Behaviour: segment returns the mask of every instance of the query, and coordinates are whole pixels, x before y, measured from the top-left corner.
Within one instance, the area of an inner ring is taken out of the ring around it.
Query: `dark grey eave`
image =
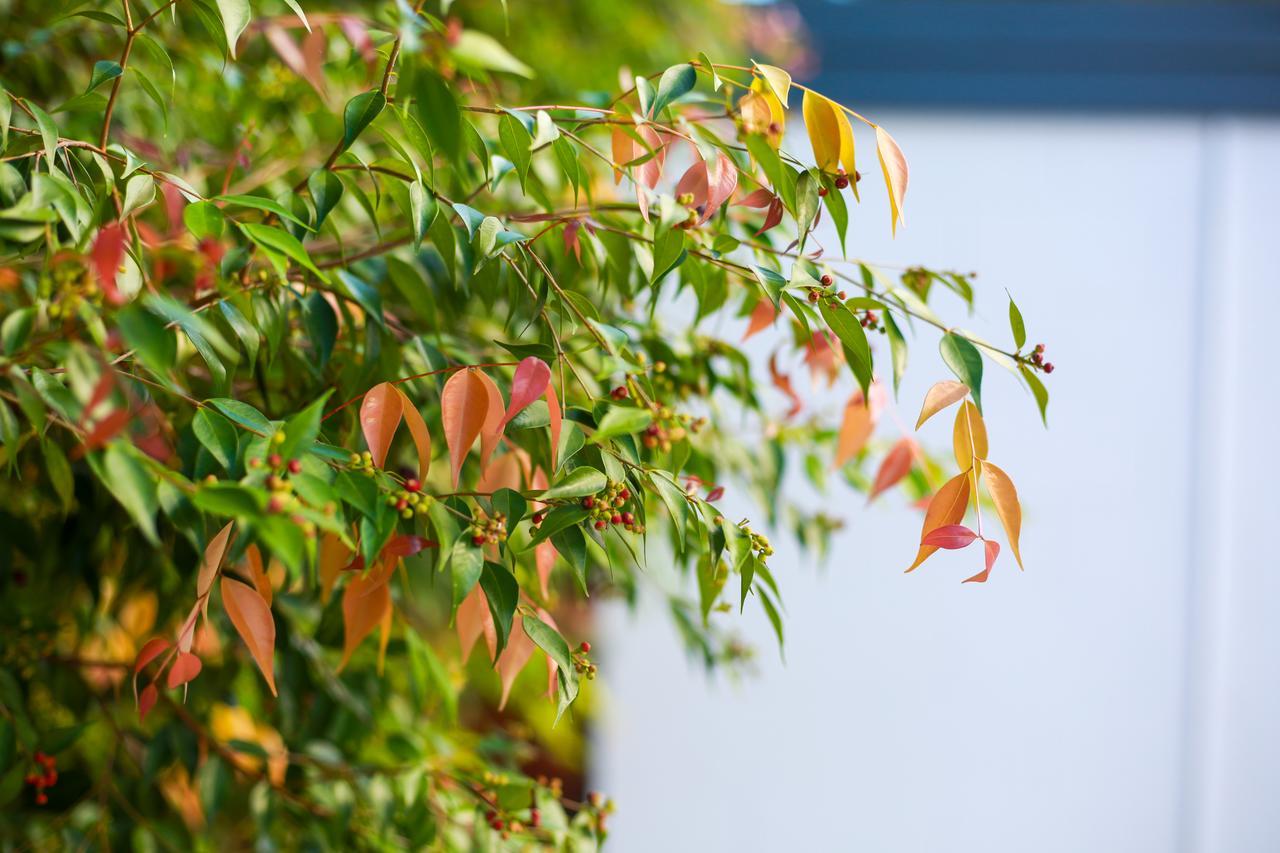
[[[951,107],[1013,107],[1259,112],[1280,111],[1280,5],[1271,2],[1180,4],[1121,2],[941,2],[934,0],[835,2],[828,0],[794,0],[809,27],[819,58],[818,87],[838,98],[852,101]]]

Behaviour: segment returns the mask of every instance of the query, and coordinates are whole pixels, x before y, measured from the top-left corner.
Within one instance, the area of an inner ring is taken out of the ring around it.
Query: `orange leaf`
[[[378,467],[383,466],[393,438],[401,420],[403,407],[401,394],[395,386],[387,381],[374,387],[367,392],[361,404],[360,421],[364,437],[372,455],[374,464]]]
[[[321,583],[322,593],[322,602],[327,603],[331,595],[333,587],[342,569],[349,561],[353,552],[347,547],[338,534],[330,531],[324,533],[319,544],[318,567],[318,575]]]
[[[138,699],[139,721],[144,722],[146,717],[154,706],[158,698],[158,690],[154,683],[146,685]]]
[[[801,411],[803,407],[803,402],[795,390],[789,376],[780,372],[777,367],[776,360],[776,353],[770,356],[769,369],[773,386],[787,396],[791,403],[791,407],[784,417],[789,420]]]
[[[969,391],[968,387],[962,383],[951,380],[943,380],[934,384],[926,394],[915,429],[919,429],[928,419],[938,412],[965,397]]]
[[[201,602],[202,611],[207,615],[208,604],[207,597],[210,590],[224,559],[229,543],[233,522],[229,522],[211,539],[204,552],[198,573],[197,582],[197,597]]]
[[[921,536],[922,541],[931,531],[943,526],[957,524],[962,521],[967,507],[970,493],[968,473],[961,473],[942,486],[930,501],[923,524]],[[915,569],[937,550],[936,546],[921,544],[914,562],[906,571],[909,572]]]
[[[542,596],[544,600],[549,597],[548,588],[549,580],[555,564],[558,553],[549,539],[538,543],[535,547],[535,562]]]
[[[461,658],[464,662],[468,658],[477,639],[483,634],[488,647],[490,660],[492,660],[497,648],[496,629],[490,609],[480,585],[476,584],[460,603],[456,613],[456,627],[461,648]]]
[[[278,695],[274,680],[274,664],[273,660],[276,630],[268,602],[256,589],[223,577],[220,585],[224,607],[230,620],[245,643],[262,673],[273,695]]]
[[[558,398],[553,383],[548,383],[546,390],[546,397],[549,413],[550,449],[551,469],[553,473],[558,469],[557,459],[562,423],[562,415]]]
[[[504,426],[522,410],[544,395],[545,391],[551,380],[551,371],[547,364],[535,356],[529,356],[522,360],[517,367],[512,381],[509,404],[503,419]]]
[[[201,659],[194,654],[189,652],[180,652],[170,668],[166,683],[167,687],[172,688],[186,684],[198,676],[202,668]]]
[[[419,480],[425,482],[429,470],[431,458],[431,439],[424,420],[420,413],[409,398],[403,391],[399,391],[402,411],[405,423],[409,430],[414,443],[419,462]]]
[[[964,580],[963,583],[975,582],[978,583],[984,583],[988,578],[991,570],[998,555],[1000,548],[999,543],[991,540],[984,541],[985,563],[985,567],[983,571]]]
[[[874,428],[875,418],[862,393],[858,390],[850,399],[846,405],[839,433],[834,467],[839,468],[858,455],[865,446]]]
[[[975,405],[969,401],[965,401],[957,413],[953,431],[953,449],[958,466],[963,473],[973,467],[975,475],[981,467],[981,460],[986,458],[988,451],[988,441],[985,425]]]
[[[886,456],[877,472],[872,489],[868,497],[869,502],[886,490],[900,482],[910,471],[915,451],[914,442],[908,438],[901,438]]]
[[[456,371],[445,384],[441,396],[441,411],[446,443],[450,456],[453,487],[457,487],[463,462],[485,423],[489,401],[487,388],[474,367]]]
[[[1014,484],[1004,471],[988,462],[983,465],[982,473],[1009,543],[1021,570],[1023,565],[1020,555],[1019,541],[1022,516],[1021,509]]]
[[[908,184],[908,167],[905,157],[896,142],[883,128],[876,126],[877,151],[889,196],[891,208],[891,225],[893,233],[896,237],[896,227],[902,220],[902,208]]]
[[[380,632],[376,671],[380,677],[384,671],[386,653],[390,639],[393,621],[393,608],[389,606],[384,609],[383,616],[379,624]]]
[[[506,452],[496,455],[492,462],[484,472],[477,484],[477,490],[482,492],[491,493],[503,488],[509,488],[520,492],[524,487],[523,477],[526,473],[520,455],[516,452]]]
[[[635,144],[633,139],[618,125],[614,125],[611,136],[612,159],[614,166],[614,172],[615,184],[619,184],[624,174],[622,167],[634,159]]]
[[[250,544],[246,550],[245,559],[247,566],[247,573],[254,587],[269,606],[273,599],[273,591],[272,584],[265,570],[261,553],[256,544]]]
[[[780,312],[769,299],[761,299],[756,304],[752,312],[748,328],[742,339],[744,342],[773,323]]]
[[[502,688],[499,710],[504,708],[515,680],[535,652],[536,646],[524,631],[522,618],[517,614],[513,619],[509,641],[497,662],[496,669],[500,677]]]
[[[344,645],[343,656],[338,668],[339,671],[344,668],[357,647],[383,620],[387,611],[392,607],[388,582],[393,565],[389,563],[379,563],[362,576],[355,577],[345,586],[342,604],[344,619]]]
[[[484,385],[488,397],[486,413],[480,435],[481,442],[480,465],[482,474],[487,467],[489,460],[502,438],[505,424],[504,413],[504,403],[500,390],[491,378],[482,371],[476,371],[476,375]]]
[[[708,221],[732,195],[738,184],[738,169],[734,161],[722,152],[717,151],[715,165],[708,165],[708,193],[705,207],[700,218],[700,223]]]

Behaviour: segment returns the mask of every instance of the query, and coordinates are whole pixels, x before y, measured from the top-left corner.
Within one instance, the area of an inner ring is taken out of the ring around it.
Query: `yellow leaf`
[[[851,175],[855,172],[854,138],[847,116],[840,107],[826,98],[811,91],[805,91],[802,106],[804,119],[814,153],[815,162],[819,169],[825,172],[834,173],[842,166],[847,174]],[[856,182],[852,182],[856,196]]]
[[[932,498],[926,512],[921,534],[921,541],[934,530],[941,527],[960,523],[963,519],[967,506],[970,492],[968,474],[961,473],[944,484]],[[937,546],[921,544],[914,562],[906,571],[910,572],[916,568],[938,549]]]
[[[968,394],[969,388],[962,383],[951,380],[944,380],[934,384],[926,394],[915,429],[918,430],[928,419],[941,410],[962,399]]]
[[[1021,570],[1023,565],[1020,555],[1019,540],[1022,516],[1016,489],[1012,481],[1004,471],[988,462],[983,465],[983,476],[1015,558]]]
[[[791,75],[783,69],[770,65],[755,64],[755,68],[769,87],[770,91],[784,108],[787,103],[792,82]]]
[[[775,149],[779,147],[785,131],[785,110],[778,98],[762,78],[756,78],[751,85],[750,90],[739,102],[739,108],[743,118],[744,127],[748,133],[759,133],[765,135],[768,144]]]
[[[892,232],[896,237],[896,226],[903,221],[902,212],[903,204],[908,184],[908,167],[905,157],[896,142],[882,127],[876,126],[877,151],[889,196],[891,208],[891,220]]]
[[[975,475],[981,466],[980,460],[985,459],[988,453],[988,440],[984,422],[973,403],[966,400],[957,413],[953,431],[953,447],[956,460],[961,472],[966,472],[973,467]]]

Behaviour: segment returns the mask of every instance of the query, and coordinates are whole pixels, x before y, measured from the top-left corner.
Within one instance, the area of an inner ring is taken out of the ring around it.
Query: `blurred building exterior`
[[[980,270],[979,305],[970,328],[1004,341],[1005,287],[1017,296],[1033,339],[1046,341],[1056,364],[1048,432],[1015,381],[992,369],[984,392],[994,447],[1025,498],[1024,573],[1001,563],[985,588],[959,585],[974,568],[958,555],[940,555],[914,575],[902,575],[920,519],[900,500],[869,508],[837,484],[825,499],[846,510],[850,523],[828,566],[819,569],[783,546],[774,562],[788,611],[787,664],[779,662],[764,618],[747,610],[746,632],[762,651],[757,679],[709,680],[682,652],[660,613],[609,613],[602,647],[611,714],[598,739],[597,781],[619,801],[617,847],[622,850],[1095,851],[1271,852],[1280,848],[1280,618],[1280,559],[1276,559],[1276,429],[1280,397],[1271,336],[1280,313],[1280,6],[1269,3],[813,3],[767,10],[761,30],[798,52],[799,38],[776,34],[788,21],[802,20],[811,38],[810,72],[818,87],[890,128],[912,165],[905,229],[891,241],[883,196],[865,188],[851,228],[850,253],[874,261]],[[910,417],[929,383],[945,374],[928,335],[920,334],[900,403]],[[879,180],[870,139],[858,149],[872,185]],[[921,440],[944,447],[948,436],[925,427]]]

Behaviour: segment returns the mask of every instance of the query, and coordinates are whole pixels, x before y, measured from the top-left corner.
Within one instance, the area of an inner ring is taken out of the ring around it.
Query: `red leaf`
[[[981,583],[986,581],[997,557],[1000,549],[999,543],[991,540],[984,541],[985,559],[985,569],[981,572],[965,579],[964,583],[975,582]]]
[[[360,422],[365,439],[377,467],[383,466],[393,438],[402,418],[403,406],[401,395],[396,387],[385,381],[369,390],[363,400],[360,412]]]
[[[453,487],[457,487],[463,462],[485,423],[489,404],[489,394],[484,382],[473,367],[455,372],[445,384],[441,396],[441,411],[446,443],[450,456]]]
[[[709,502],[713,502],[723,497],[725,493],[725,486],[717,486],[708,493],[706,500]]]
[[[438,543],[419,536],[397,534],[383,548],[383,554],[387,556],[402,557],[414,555],[426,548],[437,547]]]
[[[145,643],[136,656],[133,668],[134,675],[138,673],[157,657],[170,648],[171,644],[167,639],[160,637],[155,637],[150,639]]]
[[[921,543],[950,550],[961,549],[968,546],[978,537],[971,529],[959,524],[951,524],[936,528],[924,536]]]
[[[146,717],[154,706],[158,698],[158,691],[154,683],[145,686],[138,699],[139,718],[140,722],[145,722]]]
[[[174,688],[188,683],[198,676],[202,668],[201,659],[194,654],[189,652],[180,652],[169,670],[166,684],[167,688]]]
[[[127,409],[116,409],[96,422],[92,429],[86,434],[83,440],[83,452],[90,452],[103,446],[122,432],[134,418],[134,413]]]
[[[504,425],[525,408],[544,395],[551,379],[551,372],[549,366],[539,358],[531,356],[522,360],[517,367],[513,378],[508,406],[503,421]]]
[[[100,230],[95,240],[92,251],[92,259],[94,267],[108,301],[117,305],[122,304],[124,300],[116,286],[116,278],[124,256],[126,235],[122,223],[111,223]]]
[[[868,501],[872,500],[881,493],[900,482],[910,471],[915,451],[914,442],[908,438],[903,438],[897,442],[883,461],[877,473]]]
[[[229,618],[248,648],[262,673],[273,695],[278,695],[274,680],[274,650],[276,630],[269,605],[257,590],[247,585],[230,580],[224,576],[221,581],[222,602]]]
[[[761,227],[754,235],[758,236],[778,225],[782,220],[784,209],[782,201],[775,197],[770,204],[763,223]]]

